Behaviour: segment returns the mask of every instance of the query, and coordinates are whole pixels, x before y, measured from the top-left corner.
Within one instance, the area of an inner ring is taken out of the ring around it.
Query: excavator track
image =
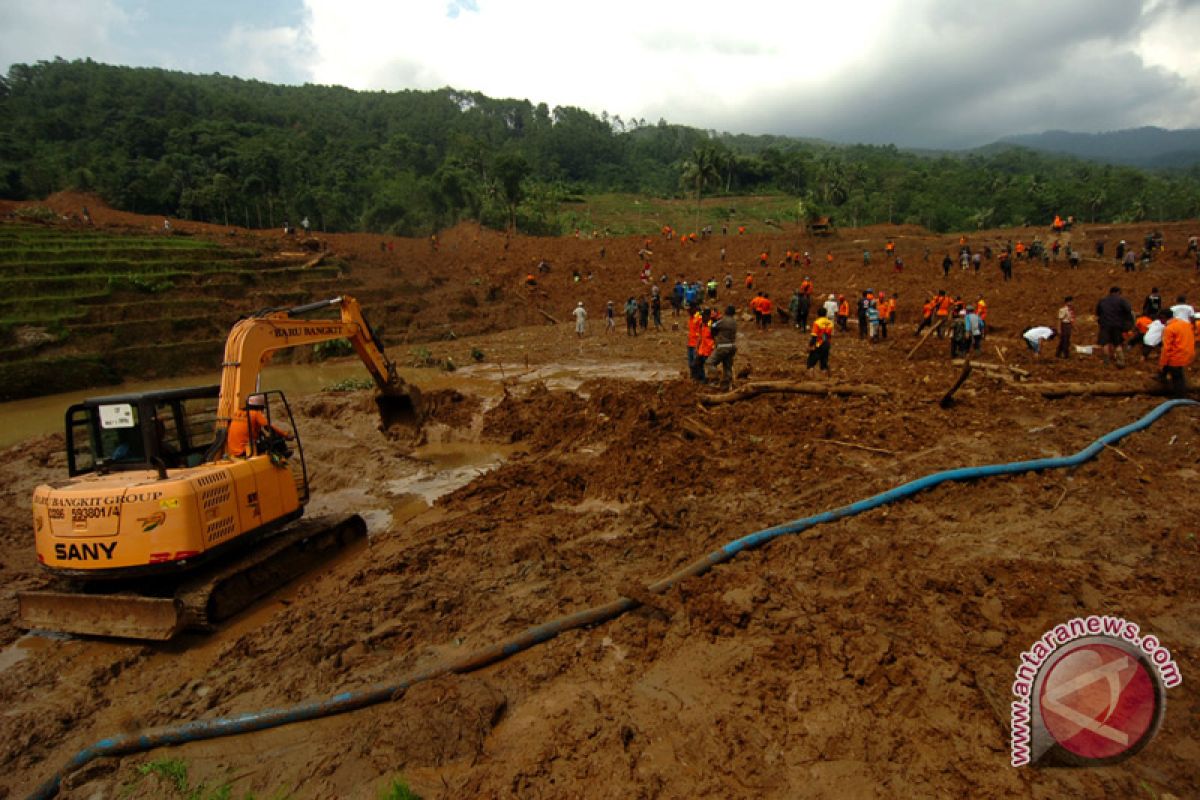
[[[320,517],[302,520],[264,539],[228,563],[205,568],[184,578],[172,595],[158,596],[127,592],[108,594],[62,591],[41,591],[18,593],[19,612],[17,625],[27,629],[40,629],[77,634],[158,641],[166,641],[186,629],[209,630],[266,595],[331,558],[342,549],[366,537],[366,524],[359,515]]]
[[[327,516],[301,521],[264,542],[234,563],[222,567],[214,574],[196,576],[181,586],[175,597],[181,608],[188,629],[212,630],[217,623],[230,617],[291,580],[333,557],[337,552],[366,536],[366,523],[358,514],[344,517]]]

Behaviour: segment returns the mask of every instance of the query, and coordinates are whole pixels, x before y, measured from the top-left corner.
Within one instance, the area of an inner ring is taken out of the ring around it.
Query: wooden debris
[[[680,420],[680,427],[695,438],[712,439],[716,438],[716,433],[706,425],[693,418],[685,417]]]
[[[1018,384],[1022,389],[1038,393],[1049,399],[1053,399],[1076,396],[1104,396],[1125,397],[1145,395],[1164,396],[1171,394],[1169,388],[1162,382],[1152,380],[1140,385],[1132,385],[1113,381],[1091,382],[1066,382],[1058,383],[1050,382],[1024,383]],[[1193,390],[1188,393],[1193,395],[1197,392]]]
[[[863,450],[886,455],[895,455],[894,451],[881,448],[873,447],[850,442],[828,439],[816,439],[816,443],[821,443]]]
[[[1007,364],[998,364],[987,362],[972,361],[973,366],[986,371],[1008,373],[1023,378],[1029,377],[1032,374],[1027,370]],[[961,365],[966,360],[962,359],[956,359],[951,362],[955,365]]]
[[[1112,450],[1125,460],[1131,463],[1137,468],[1140,473],[1145,471],[1141,464],[1129,456],[1122,450],[1112,445],[1106,444],[1104,446],[1108,449]]]
[[[942,328],[945,323],[947,318],[943,317],[938,323],[929,329],[911,351],[906,355],[906,360],[911,360],[912,357],[931,335]]]
[[[963,368],[960,373],[956,381],[947,393],[939,400],[939,406],[944,409],[951,407],[954,401],[953,396],[965,382],[972,372],[972,364],[969,358],[964,360]]]
[[[792,393],[822,396],[834,395],[841,396],[887,396],[889,391],[879,386],[864,384],[836,384],[813,381],[807,382],[777,381],[749,382],[730,392],[702,396],[699,401],[705,405],[714,405],[735,402],[768,393]]]
[[[552,324],[560,324],[560,321],[543,310],[541,309],[537,309],[538,313],[540,314]]]

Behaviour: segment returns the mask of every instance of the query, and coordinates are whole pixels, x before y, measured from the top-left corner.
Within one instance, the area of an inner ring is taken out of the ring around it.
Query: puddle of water
[[[459,441],[455,442],[433,442],[414,449],[412,458],[429,463],[430,468],[401,479],[390,481],[385,485],[387,493],[402,500],[392,516],[416,516],[412,513],[419,505],[422,510],[431,506],[437,499],[466,485],[476,478],[501,465],[517,448],[511,445]]]
[[[69,636],[59,634],[38,632],[26,634],[16,640],[7,647],[0,651],[0,674],[32,655],[40,652],[51,646],[52,642],[69,640]]]
[[[602,363],[584,362],[553,363],[528,369],[512,368],[505,369],[495,364],[470,365],[459,369],[457,373],[473,377],[486,377],[492,381],[514,380],[521,385],[542,381],[552,390],[574,391],[587,380],[600,378],[647,381],[667,380],[678,376],[680,370],[644,362],[628,361]]]

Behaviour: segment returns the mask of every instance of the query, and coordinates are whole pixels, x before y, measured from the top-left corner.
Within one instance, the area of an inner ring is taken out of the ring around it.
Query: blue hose
[[[469,672],[504,659],[569,630],[610,620],[640,605],[635,599],[623,598],[532,627],[514,637],[446,663],[413,673],[395,684],[381,684],[287,707],[243,713],[232,717],[198,720],[143,732],[105,738],[80,751],[28,796],[33,800],[53,797],[58,792],[63,776],[97,758],[126,755],[160,747],[241,734],[339,714],[394,699],[413,685],[445,675]],[[725,545],[645,589],[652,593],[660,593],[686,577],[702,574],[714,565],[730,560],[741,551],[758,547],[779,536],[799,533],[812,527],[868,511],[948,482],[964,481],[1050,469],[1077,467],[1095,456],[1106,447],[1135,432],[1144,430],[1173,408],[1200,403],[1190,400],[1167,400],[1135,422],[1104,435],[1073,455],[948,470],[928,475],[860,501],[833,510],[749,534]]]

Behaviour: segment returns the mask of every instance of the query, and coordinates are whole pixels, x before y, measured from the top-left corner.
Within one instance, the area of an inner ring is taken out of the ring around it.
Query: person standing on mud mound
[[[719,365],[722,369],[720,388],[727,391],[732,387],[733,371],[733,363],[736,352],[736,336],[737,332],[736,313],[736,306],[730,305],[725,308],[725,313],[712,327],[713,336],[715,347],[712,363],[714,369]]]
[[[796,320],[797,327],[803,330],[807,329],[811,303],[811,293],[800,292]]]
[[[575,317],[575,331],[579,339],[584,337],[586,330],[586,325],[587,313],[581,300],[571,314]]]
[[[661,299],[658,294],[654,294],[651,299],[650,308],[652,319],[656,330],[662,330],[661,312],[662,308],[661,303]]]
[[[627,336],[637,336],[637,317],[638,309],[637,302],[634,297],[630,296],[625,304],[624,309],[627,326]]]
[[[809,351],[806,368],[810,370],[815,366],[819,365],[820,369],[825,373],[829,373],[829,358],[831,346],[831,342],[834,326],[832,321],[826,315],[826,311],[822,309],[813,324],[810,334]]]
[[[650,306],[649,302],[644,295],[637,302],[638,321],[640,330],[645,332],[648,328]]]
[[[1151,291],[1144,300],[1142,310],[1143,315],[1153,318],[1156,318],[1162,309],[1162,298],[1157,287],[1153,287]]]
[[[1099,301],[1095,311],[1099,327],[1099,343],[1104,349],[1104,361],[1107,365],[1111,360],[1119,367],[1124,367],[1123,348],[1123,333],[1132,328],[1134,320],[1131,308],[1127,300],[1121,296],[1120,287],[1112,286],[1108,295]]]
[[[953,265],[953,262],[948,253],[947,252],[944,256],[942,263],[943,276],[947,278]]]
[[[1064,299],[1064,305],[1058,310],[1059,332],[1059,341],[1055,354],[1056,358],[1070,359],[1070,352],[1071,334],[1075,320],[1075,312],[1073,306],[1073,296],[1068,295]]]

